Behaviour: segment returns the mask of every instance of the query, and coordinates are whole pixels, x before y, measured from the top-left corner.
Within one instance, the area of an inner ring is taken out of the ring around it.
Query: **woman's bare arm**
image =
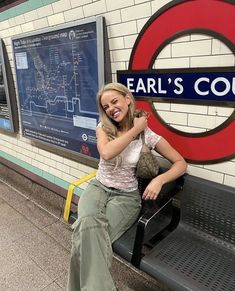
[[[109,160],[115,157],[123,151],[130,143],[132,141],[137,137],[139,133],[143,131],[146,128],[147,124],[146,117],[142,117],[138,118],[134,118],[134,126],[130,129],[118,137],[111,141],[108,140],[108,137],[104,130],[100,127],[98,127],[96,131],[97,141],[97,146],[100,156],[105,160]]]
[[[174,180],[183,174],[184,174],[187,168],[187,164],[183,157],[162,137],[161,137],[160,141],[156,144],[155,149],[155,150],[172,163],[172,164],[169,170],[159,175],[150,182],[149,184],[146,188],[143,194],[143,199],[156,199],[156,198],[160,191],[163,185],[169,182]]]

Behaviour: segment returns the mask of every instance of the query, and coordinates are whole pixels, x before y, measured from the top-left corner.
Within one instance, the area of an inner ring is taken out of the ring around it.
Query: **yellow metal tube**
[[[73,194],[75,188],[83,183],[87,182],[88,181],[94,177],[96,176],[96,171],[95,171],[71,183],[68,188],[66,200],[64,211],[64,215],[63,216],[65,221],[68,222],[70,211]]]

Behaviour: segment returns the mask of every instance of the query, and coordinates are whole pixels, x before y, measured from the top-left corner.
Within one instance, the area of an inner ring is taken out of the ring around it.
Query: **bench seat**
[[[185,178],[184,186],[181,195],[181,216],[178,226],[166,237],[157,244],[147,255],[143,257],[140,263],[140,269],[144,271],[175,291],[191,290],[196,291],[212,290],[217,291],[235,291],[235,190],[234,188],[188,175]]]

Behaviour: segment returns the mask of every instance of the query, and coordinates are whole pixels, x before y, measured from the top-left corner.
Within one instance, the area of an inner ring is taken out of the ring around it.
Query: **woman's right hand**
[[[147,125],[147,117],[145,116],[141,116],[143,117],[135,117],[133,122],[134,126],[138,132],[139,133],[140,133],[144,130],[146,129]]]

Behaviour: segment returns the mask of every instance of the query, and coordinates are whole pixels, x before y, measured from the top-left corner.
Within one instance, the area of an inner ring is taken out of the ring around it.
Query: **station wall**
[[[0,13],[0,36],[5,43],[13,74],[15,74],[14,69],[11,38],[18,35],[39,30],[43,28],[48,28],[86,18],[101,15],[105,17],[108,37],[112,76],[113,81],[116,81],[116,70],[127,70],[131,52],[136,39],[142,28],[152,15],[171,1],[165,0],[156,0],[152,1],[140,0],[81,0],[37,1],[29,0],[29,1]],[[70,183],[95,169],[98,164],[73,153],[67,153],[22,137],[21,126],[19,132],[15,134],[0,131],[0,156],[2,160],[8,161],[62,188],[67,189]],[[179,37],[163,48],[154,63],[154,68],[184,68],[207,67],[223,67],[235,65],[234,55],[224,43],[210,36],[202,34],[192,34]],[[179,130],[192,133],[204,132],[215,128],[224,122],[233,112],[233,108],[198,105],[193,105],[166,103],[157,104],[157,111],[167,124]],[[235,158],[221,163],[201,165],[190,163],[188,170],[190,174],[235,187]],[[79,195],[86,184],[75,192]],[[165,164],[164,158],[161,163]]]

